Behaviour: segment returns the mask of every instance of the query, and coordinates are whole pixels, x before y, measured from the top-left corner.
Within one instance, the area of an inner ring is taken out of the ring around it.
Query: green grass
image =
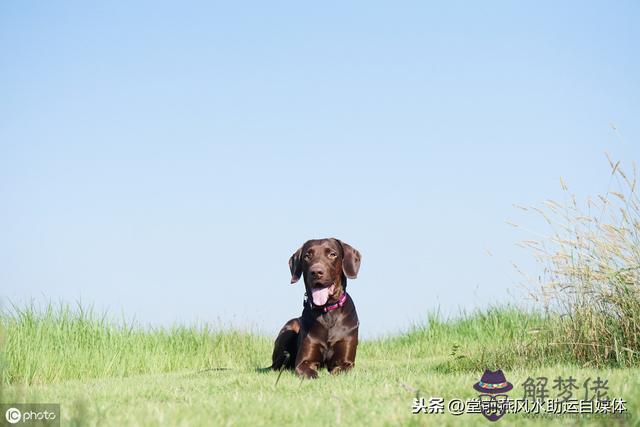
[[[609,380],[609,396],[627,399],[631,417],[617,420],[622,424],[638,424],[640,407],[640,369],[636,367],[587,367],[574,363],[570,353],[546,345],[543,331],[553,319],[511,308],[497,308],[447,321],[434,316],[404,334],[360,343],[355,370],[345,375],[331,376],[324,371],[317,381],[302,380],[285,371],[276,386],[277,373],[256,370],[269,364],[273,338],[235,331],[218,331],[205,326],[164,329],[146,329],[126,323],[115,323],[93,313],[61,307],[15,309],[0,316],[2,360],[0,402],[59,402],[62,406],[63,425],[241,425],[324,425],[337,421],[339,425],[488,425],[481,415],[411,415],[413,397],[471,398],[477,395],[471,387],[485,368],[502,368],[514,386],[511,397],[523,397],[522,384],[527,377],[573,377],[581,381],[599,376]],[[553,417],[553,424],[573,425],[577,423],[611,425],[611,417],[587,418]],[[508,414],[501,424],[544,425],[550,421]]]
[[[5,334],[4,341],[3,362],[5,366],[0,377],[3,384],[23,383],[28,384],[40,384],[73,379],[122,377],[150,373],[172,372],[182,369],[204,370],[222,363],[228,368],[244,368],[265,362],[262,353],[269,345],[268,339],[237,331],[215,332],[206,325],[199,327],[176,326],[170,329],[145,329],[124,322],[116,323],[85,309],[73,310],[67,306],[54,307],[50,305],[41,310],[32,306],[25,309],[15,308],[2,316],[1,321]]]

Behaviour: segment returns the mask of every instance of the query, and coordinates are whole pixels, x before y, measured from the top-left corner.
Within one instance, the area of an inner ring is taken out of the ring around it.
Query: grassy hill
[[[509,308],[498,308],[448,321],[432,316],[421,326],[396,336],[360,343],[355,371],[345,375],[331,376],[325,370],[317,381],[301,380],[289,372],[283,372],[277,384],[278,373],[258,370],[269,364],[273,338],[234,331],[215,331],[204,326],[149,330],[132,325],[114,323],[89,311],[51,306],[41,311],[31,308],[5,312],[1,318],[2,360],[0,402],[61,402],[63,425],[325,425],[333,421],[343,425],[488,425],[481,414],[411,414],[415,397],[442,397],[446,400],[478,397],[472,386],[486,369],[502,368],[514,388],[508,396],[522,399],[527,378],[547,377],[549,395],[554,398],[560,391],[552,389],[553,378],[573,376],[580,387],[574,395],[584,394],[583,382],[599,378],[608,380],[608,396],[626,399],[629,412],[627,417],[613,419],[610,414],[577,418],[568,415],[545,418],[508,414],[499,422],[506,424],[541,425],[547,423],[573,425],[579,422],[605,425],[638,423],[640,411],[640,368],[625,366],[613,357],[606,363],[582,363],[561,345],[554,345],[548,333],[556,319]]]

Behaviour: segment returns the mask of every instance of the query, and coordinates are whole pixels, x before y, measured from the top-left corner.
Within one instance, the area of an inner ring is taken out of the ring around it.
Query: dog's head
[[[293,254],[289,260],[289,265],[291,273],[291,284],[296,283],[303,276],[307,293],[315,305],[319,306],[336,301],[340,298],[346,285],[346,278],[352,279],[356,278],[360,267],[361,255],[355,248],[334,238],[309,240]]]

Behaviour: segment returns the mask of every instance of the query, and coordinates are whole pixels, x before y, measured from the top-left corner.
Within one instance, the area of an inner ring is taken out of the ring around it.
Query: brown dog
[[[357,250],[335,238],[328,239],[309,240],[291,256],[289,263],[292,284],[304,277],[306,296],[301,317],[288,321],[280,331],[275,343],[272,359],[272,369],[293,368],[298,375],[309,378],[316,378],[318,367],[326,366],[331,374],[346,371],[353,367],[355,362],[359,322],[353,301],[346,292],[347,278],[355,279],[360,268],[361,255]]]

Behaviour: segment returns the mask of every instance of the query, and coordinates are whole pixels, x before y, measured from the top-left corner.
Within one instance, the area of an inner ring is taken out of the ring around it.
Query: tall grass
[[[85,380],[92,378],[125,377],[140,374],[151,374],[183,370],[194,373],[209,370],[251,370],[269,365],[274,338],[230,330],[218,331],[207,326],[146,329],[137,325],[109,320],[104,316],[80,307],[73,309],[67,305],[35,307],[31,305],[23,308],[14,307],[0,314],[0,331],[4,331],[0,344],[0,384],[46,384],[69,380]],[[546,351],[534,334],[544,327],[545,319],[541,314],[523,312],[511,306],[466,314],[446,320],[435,314],[428,315],[428,323],[414,326],[407,333],[360,343],[358,361],[372,367],[394,361],[409,371],[430,364],[439,372],[481,371],[490,366],[503,369],[530,364],[539,365]]]
[[[523,242],[531,250],[542,267],[543,275],[532,291],[534,298],[542,303],[550,315],[559,315],[556,321],[549,323],[547,330],[550,348],[569,353],[575,360],[596,366],[609,365],[631,366],[640,363],[640,202],[637,186],[637,171],[634,163],[632,175],[625,173],[618,162],[614,162],[607,156],[612,171],[608,192],[580,203],[564,182],[560,182],[565,195],[565,202],[548,201],[540,208],[521,208],[539,214],[549,226],[550,234],[544,238]]]
[[[539,332],[546,327],[549,318],[538,312],[529,312],[513,306],[501,306],[471,313],[464,313],[453,319],[446,320],[433,313],[428,316],[428,322],[424,325],[418,325],[406,334],[393,338],[394,342],[425,356],[439,357],[441,361],[434,366],[437,371],[446,373],[465,371],[482,371],[487,368],[504,369],[520,366],[548,364],[565,360],[547,358],[545,345],[537,338]]]
[[[247,333],[236,331],[214,331],[207,325],[189,327],[177,326],[170,328],[146,329],[132,323],[113,321],[81,307],[75,309],[63,304],[58,306],[50,305],[39,308],[32,305],[23,308],[15,307],[0,313],[0,331],[3,331],[0,344],[0,380],[2,384],[21,383],[47,383],[61,380],[128,376],[139,374],[175,371],[182,369],[200,370],[238,367],[263,363],[270,346],[269,340]]]

